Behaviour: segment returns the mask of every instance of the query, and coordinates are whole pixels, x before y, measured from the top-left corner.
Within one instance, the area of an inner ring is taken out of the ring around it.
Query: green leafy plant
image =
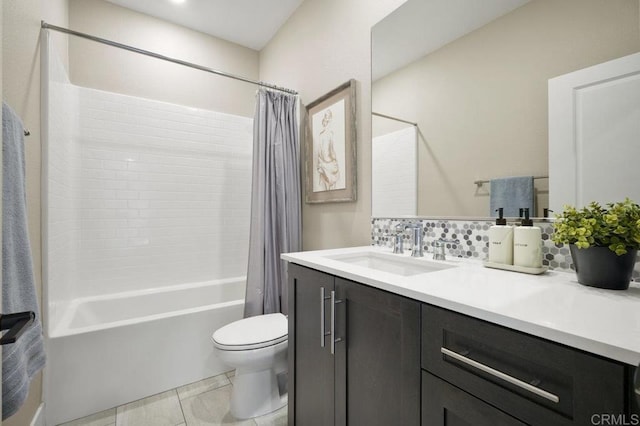
[[[580,249],[595,246],[607,247],[619,256],[627,253],[628,250],[640,248],[640,206],[627,198],[623,202],[608,203],[604,209],[599,203],[594,202],[579,210],[571,206],[566,206],[563,212],[557,215],[552,239],[555,243],[574,244]]]

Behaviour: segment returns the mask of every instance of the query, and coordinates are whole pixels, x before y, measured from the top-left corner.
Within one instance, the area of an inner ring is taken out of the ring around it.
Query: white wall
[[[308,104],[351,78],[357,79],[357,188],[358,198],[357,202],[333,204],[303,204],[303,246],[304,250],[370,244],[371,189],[370,42],[370,27],[404,2],[404,0],[305,0],[260,53],[260,79],[299,91],[303,103]]]

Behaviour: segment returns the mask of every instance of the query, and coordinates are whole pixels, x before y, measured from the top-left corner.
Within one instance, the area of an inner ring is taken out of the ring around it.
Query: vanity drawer
[[[625,369],[622,364],[503,327],[430,305],[422,305],[422,368],[519,419],[529,424],[551,425],[578,424],[590,424],[593,414],[612,413],[623,414],[625,409]]]
[[[450,384],[422,370],[422,386],[424,390],[422,394],[422,426],[457,425],[490,426],[526,426],[526,424]]]

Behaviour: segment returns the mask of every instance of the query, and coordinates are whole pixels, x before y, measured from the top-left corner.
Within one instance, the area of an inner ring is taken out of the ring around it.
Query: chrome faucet
[[[446,260],[445,247],[446,243],[454,244],[458,244],[461,242],[458,240],[456,240],[440,238],[440,239],[434,241],[433,244],[434,249],[433,260]]]
[[[403,235],[405,228],[403,224],[398,224],[395,228],[396,233],[395,234],[392,238],[393,238],[393,253],[396,254],[403,254]]]
[[[405,227],[405,229],[412,229],[412,250],[411,257],[424,257],[422,245],[422,226],[419,224],[410,224]]]

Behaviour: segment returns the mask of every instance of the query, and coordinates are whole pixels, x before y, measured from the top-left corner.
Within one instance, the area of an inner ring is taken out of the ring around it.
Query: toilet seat
[[[239,320],[229,324],[215,331],[212,336],[213,343],[219,349],[223,350],[236,351],[257,349],[272,346],[287,340],[288,336],[288,325],[287,318],[281,313],[260,315]]]

